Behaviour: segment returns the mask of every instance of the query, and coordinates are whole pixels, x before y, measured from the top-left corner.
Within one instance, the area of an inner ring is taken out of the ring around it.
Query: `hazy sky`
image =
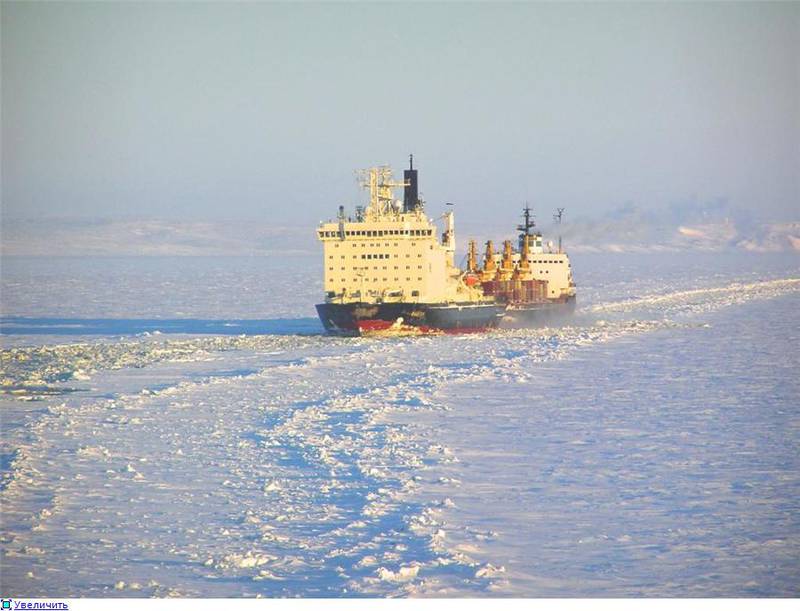
[[[417,158],[422,190],[432,212],[452,200],[465,220],[515,215],[527,199],[547,217],[555,206],[565,206],[572,215],[600,214],[628,201],[646,208],[722,198],[771,220],[800,218],[800,3],[708,4],[308,4],[2,3],[2,205],[5,218],[78,217],[242,218],[306,224],[334,214],[336,205],[358,203],[353,169],[390,161],[399,171],[412,151]]]

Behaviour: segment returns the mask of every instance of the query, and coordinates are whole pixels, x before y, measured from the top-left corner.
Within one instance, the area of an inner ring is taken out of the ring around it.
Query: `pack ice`
[[[800,274],[795,261],[762,273],[723,268],[689,278],[666,266],[648,279],[598,273],[585,285],[580,313],[568,326],[461,336],[380,339],[327,337],[322,335],[54,337],[9,341],[2,353],[2,589],[17,596],[266,596],[797,596],[800,559],[800,390],[797,380]]]

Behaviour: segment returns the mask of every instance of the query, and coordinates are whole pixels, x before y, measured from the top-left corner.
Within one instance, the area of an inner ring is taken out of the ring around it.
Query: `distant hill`
[[[689,250],[708,251],[743,250],[757,252],[800,252],[800,222],[768,223],[754,220],[751,215],[731,207],[722,200],[708,204],[676,206],[661,211],[646,211],[630,203],[600,218],[570,218],[559,228],[550,224],[540,227],[546,241],[557,243],[559,233],[567,250],[574,252],[663,252]],[[507,227],[462,227],[458,237],[466,250],[466,239],[473,236],[498,240],[514,237],[513,226],[518,219],[511,219]]]
[[[44,221],[7,221],[2,224],[2,255],[123,256],[197,256],[295,254],[316,252],[316,240],[313,227],[285,227],[256,222],[230,221],[102,220],[90,222],[75,220],[48,220]]]

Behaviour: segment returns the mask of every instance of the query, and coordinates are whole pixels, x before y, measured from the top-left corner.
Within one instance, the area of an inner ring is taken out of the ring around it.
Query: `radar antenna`
[[[516,227],[520,233],[519,240],[519,249],[522,250],[526,238],[534,235],[531,230],[536,226],[533,213],[531,214],[532,210],[528,204],[526,201],[523,211],[523,215],[524,222]]]
[[[392,172],[389,166],[379,166],[359,171],[359,181],[362,187],[370,191],[370,202],[365,211],[366,218],[373,221],[380,220],[388,216],[397,216],[397,211],[394,206],[393,187],[408,187],[407,181],[400,182],[394,181],[392,177]]]
[[[524,223],[517,226],[517,230],[521,232],[524,235],[532,236],[531,231],[535,226],[534,215],[531,214],[531,209],[526,201],[526,203],[523,212]]]

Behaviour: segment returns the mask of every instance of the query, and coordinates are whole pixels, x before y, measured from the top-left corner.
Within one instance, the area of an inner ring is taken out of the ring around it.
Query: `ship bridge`
[[[324,260],[324,288],[327,300],[342,303],[360,302],[377,303],[388,301],[413,301],[423,303],[442,303],[467,299],[466,291],[475,299],[475,290],[467,287],[460,281],[461,271],[455,267],[455,236],[452,212],[444,213],[445,229],[440,242],[435,222],[426,216],[417,188],[417,173],[412,164],[401,183],[393,180],[391,169],[386,166],[375,167],[361,172],[361,186],[369,192],[369,206],[356,208],[355,218],[345,216],[344,207],[339,208],[338,219],[322,223],[318,229],[318,238],[323,242]],[[392,191],[399,187],[404,187],[404,200],[396,200]]]

